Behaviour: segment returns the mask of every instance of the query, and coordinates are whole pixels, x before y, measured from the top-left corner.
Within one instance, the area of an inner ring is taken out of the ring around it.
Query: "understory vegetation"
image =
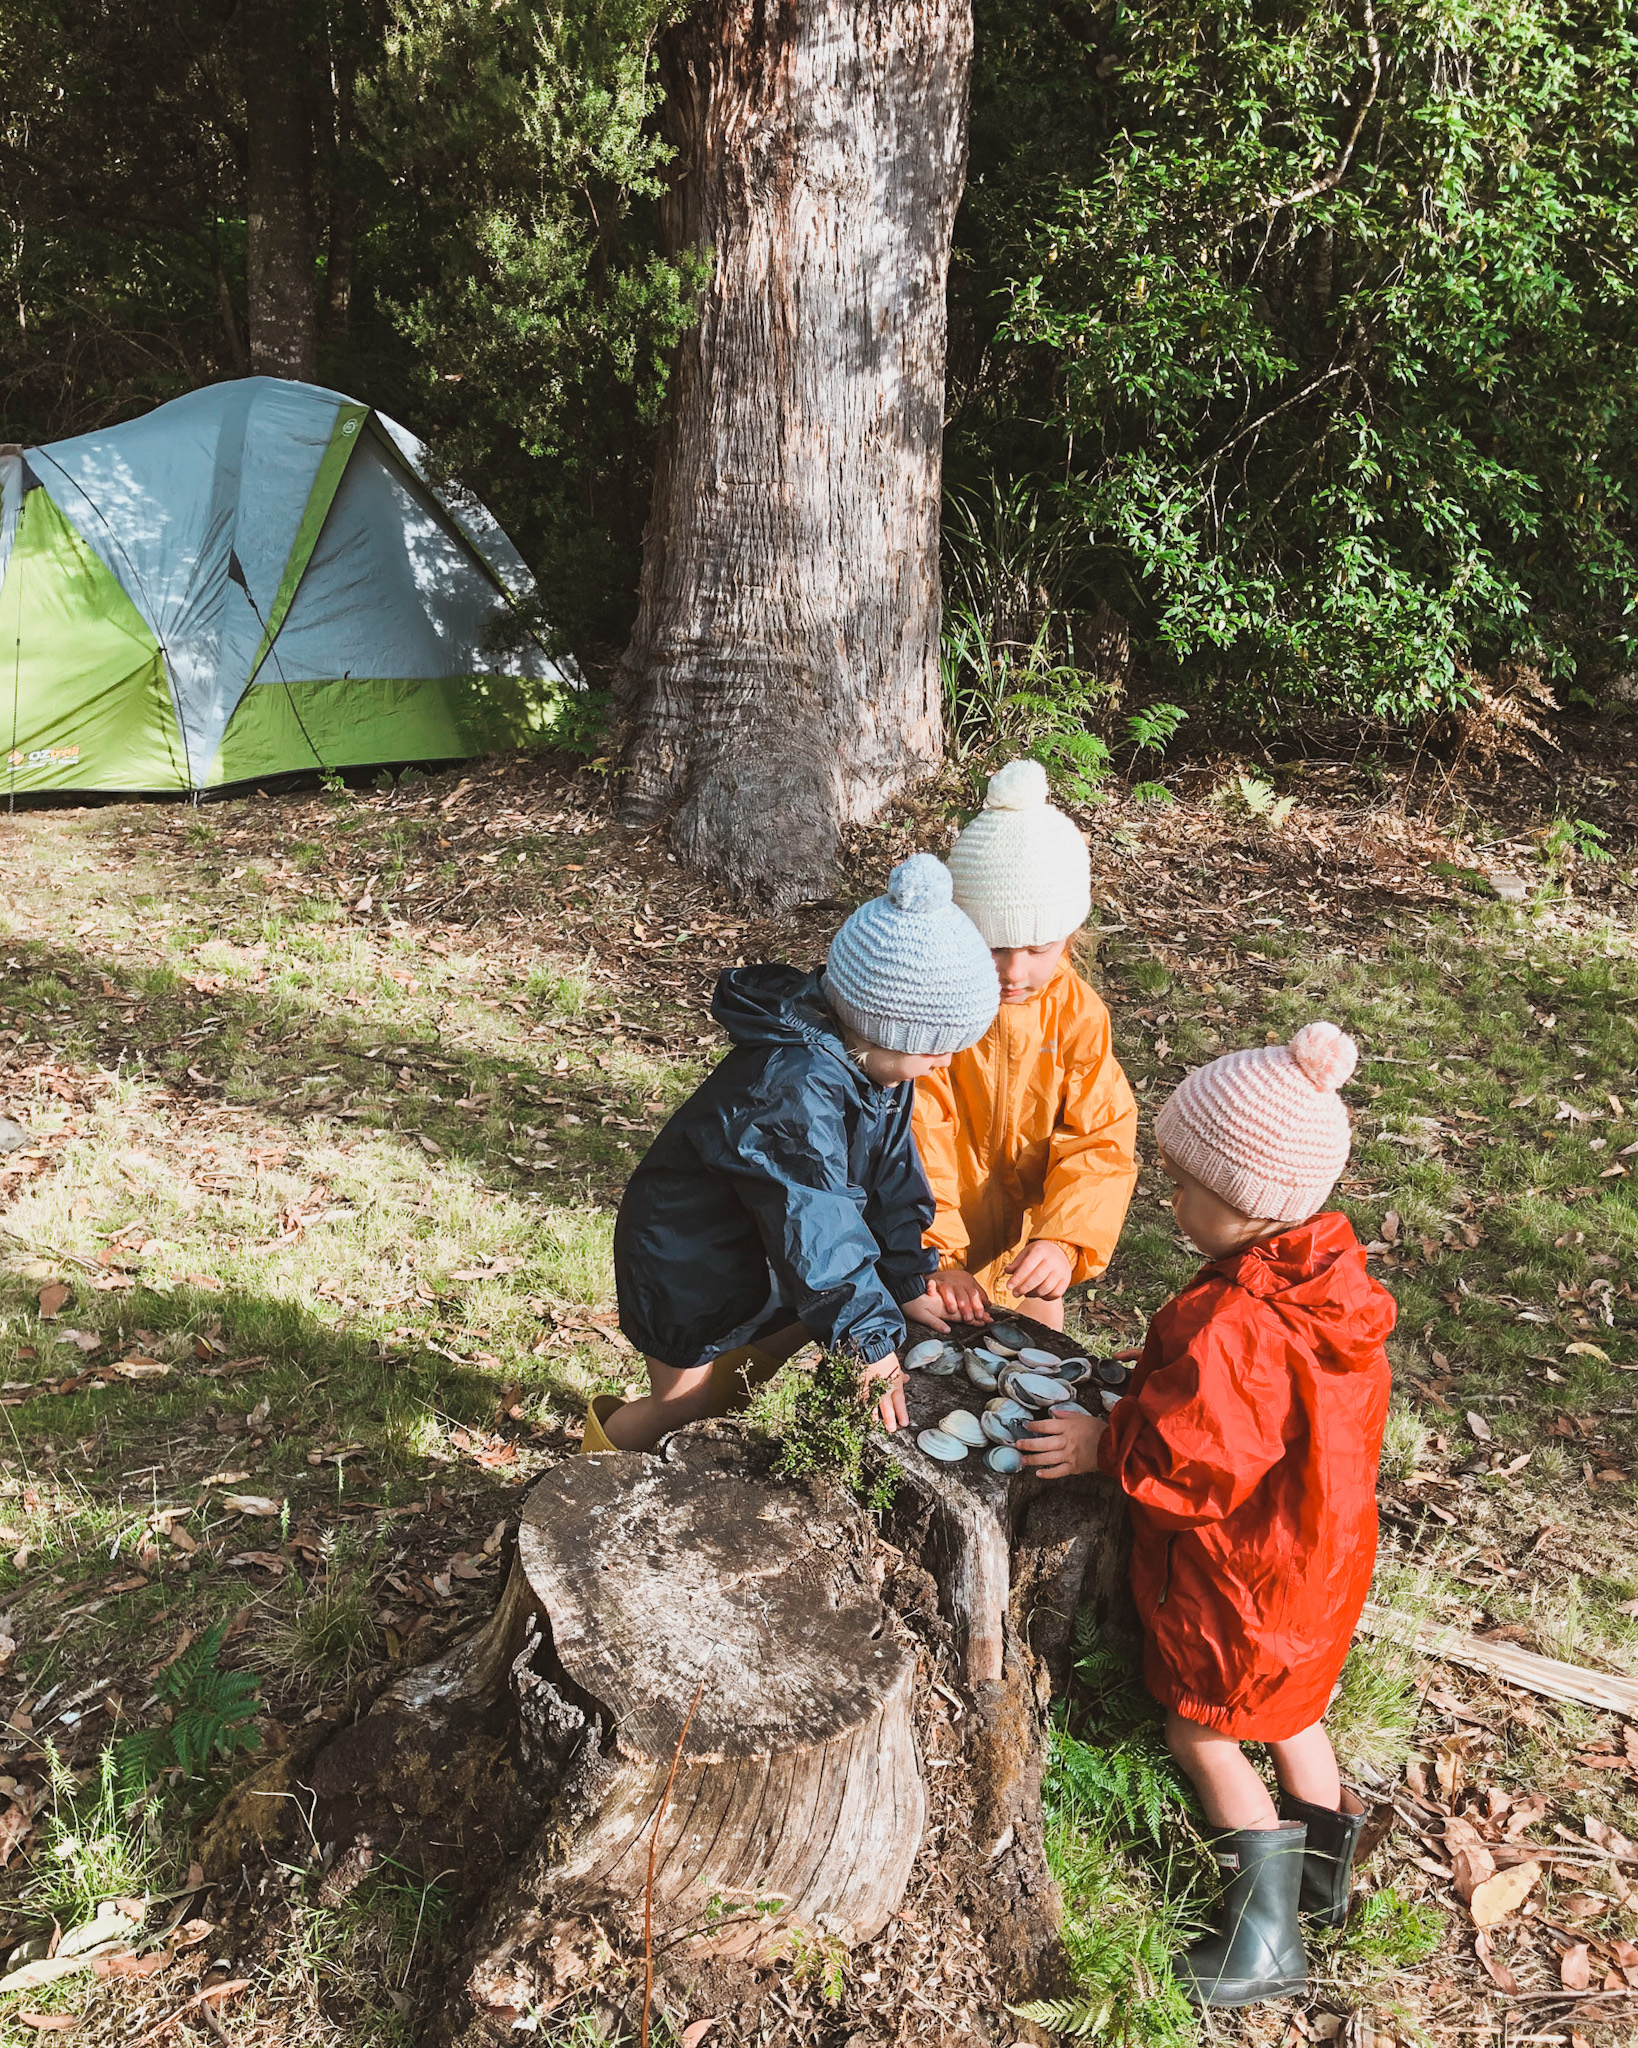
[[[1026,740],[1084,779],[1153,741],[1124,724],[1134,703],[1178,703],[1255,733],[1299,720],[1410,729],[1478,705],[1520,731],[1552,720],[1553,701],[1599,702],[1631,666],[1636,349],[1633,183],[1638,47],[1626,0],[1520,0],[1506,8],[1285,0],[1273,10],[1110,0],[977,0],[969,169],[950,273],[946,670],[958,743],[988,718],[997,746]],[[662,106],[671,0],[313,1],[290,15],[285,59],[311,118],[292,176],[311,192],[320,377],[408,421],[494,510],[540,575],[545,613],[595,675],[611,666],[629,627],[669,368],[712,258],[663,248],[658,200],[675,174]],[[10,334],[0,381],[0,437],[33,443],[102,425],[245,366],[247,161],[259,101],[234,7],[158,0],[110,11],[81,0],[0,0],[0,279]],[[975,604],[968,582],[978,556],[992,601]]]

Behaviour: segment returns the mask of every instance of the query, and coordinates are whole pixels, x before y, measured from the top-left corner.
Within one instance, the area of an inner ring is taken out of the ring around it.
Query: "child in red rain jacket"
[[[1349,1155],[1349,1121],[1337,1091],[1356,1065],[1354,1044],[1331,1024],[1311,1023],[1284,1046],[1229,1054],[1190,1074],[1160,1111],[1155,1127],[1180,1227],[1209,1262],[1152,1321],[1129,1389],[1107,1420],[1067,1414],[1036,1423],[1020,1446],[1043,1477],[1101,1469],[1126,1491],[1135,1533],[1131,1583],[1145,1631],[1145,1679],[1167,1713],[1167,1746],[1196,1787],[1228,1878],[1219,1929],[1174,1960],[1185,1988],[1200,2005],[1236,2006],[1302,1991],[1307,1978],[1299,1911],[1329,1926],[1343,1923],[1363,1809],[1342,1787],[1323,1719],[1369,1588],[1377,1540],[1375,1483],[1391,1382],[1384,1341],[1395,1320],[1391,1296],[1366,1274],[1365,1255],[1345,1217],[1322,1207]],[[1279,1810],[1239,1744],[1267,1744],[1280,1786]]]

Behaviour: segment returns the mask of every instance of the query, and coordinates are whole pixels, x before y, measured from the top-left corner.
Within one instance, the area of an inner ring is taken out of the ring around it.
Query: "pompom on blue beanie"
[[[886,894],[861,905],[844,923],[830,946],[823,982],[826,999],[839,1019],[872,1046],[915,1055],[953,1053],[975,1044],[988,1029],[999,1007],[998,977],[989,950],[974,924],[953,902],[951,873],[934,855],[916,854],[892,869]]]

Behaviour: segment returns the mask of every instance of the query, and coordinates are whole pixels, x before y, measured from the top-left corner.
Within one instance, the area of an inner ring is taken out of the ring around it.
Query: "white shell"
[[[958,1347],[943,1342],[937,1356],[930,1360],[923,1370],[934,1376],[951,1376],[961,1368],[962,1354]]]
[[[986,1391],[994,1391],[997,1386],[997,1377],[993,1366],[985,1362],[984,1355],[976,1351],[968,1351],[965,1356],[965,1368],[968,1379],[976,1386]]]
[[[1029,1369],[1055,1374],[1060,1364],[1057,1354],[1038,1349],[1024,1348],[1017,1353],[1019,1363]]]
[[[973,1448],[981,1448],[987,1439],[979,1416],[966,1409],[954,1409],[940,1419],[937,1428],[945,1434]]]
[[[1070,1401],[1054,1403],[1050,1412],[1055,1416],[1088,1416],[1090,1412],[1076,1402]]]
[[[986,1453],[985,1463],[990,1470],[999,1474],[1012,1474],[1023,1470],[1024,1460],[1020,1453],[1012,1444],[996,1444]]]
[[[985,1434],[993,1441],[999,1443],[1012,1443],[1021,1429],[1033,1419],[1032,1411],[1009,1398],[988,1404],[981,1419]]]
[[[1059,1361],[1057,1368],[1057,1376],[1063,1380],[1066,1385],[1073,1386],[1081,1384],[1092,1375],[1092,1367],[1090,1361],[1082,1357],[1077,1357]]]
[[[941,1462],[959,1462],[967,1457],[967,1445],[939,1429],[924,1429],[918,1435],[916,1440],[919,1448],[929,1456]]]
[[[1101,1402],[1106,1413],[1111,1413],[1122,1397],[1116,1390],[1109,1388],[1101,1388],[1099,1392]]]
[[[945,1348],[942,1340],[934,1338],[917,1342],[906,1352],[903,1362],[907,1369],[915,1370],[927,1367],[931,1361],[940,1358]]]
[[[1037,1407],[1050,1407],[1060,1401],[1065,1390],[1062,1383],[1054,1378],[1025,1372],[1010,1375],[1008,1390],[1015,1398]]]
[[[986,1332],[986,1348],[1009,1358],[1015,1357],[1024,1346],[1023,1334],[1008,1325],[1002,1324],[994,1326]]]

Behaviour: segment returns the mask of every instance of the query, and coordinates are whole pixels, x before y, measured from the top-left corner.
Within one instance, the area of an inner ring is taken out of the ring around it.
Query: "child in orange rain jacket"
[[[1074,1411],[1037,1421],[1019,1442],[1029,1465],[1044,1477],[1103,1470],[1126,1491],[1135,1533],[1131,1583],[1145,1631],[1145,1679],[1167,1713],[1167,1745],[1197,1789],[1228,1879],[1219,1930],[1173,1960],[1185,1987],[1200,2005],[1235,2006],[1301,1991],[1307,1979],[1299,1912],[1333,1927],[1346,1920],[1353,1857],[1365,1814],[1343,1787],[1323,1721],[1369,1587],[1377,1540],[1375,1481],[1391,1384],[1384,1342],[1396,1314],[1345,1217],[1322,1207],[1349,1156],[1348,1114],[1336,1092],[1356,1065],[1355,1045],[1331,1024],[1310,1023],[1286,1046],[1233,1053],[1189,1074],[1155,1118],[1180,1228],[1210,1262],[1151,1322],[1130,1388],[1105,1422]],[[1281,1790],[1278,1810],[1239,1744],[1267,1744]]]
[[[949,861],[957,901],[990,946],[1001,984],[1000,1010],[986,1037],[916,1085],[914,1133],[936,1207],[927,1241],[941,1259],[928,1291],[952,1321],[985,1322],[991,1302],[1017,1306],[1061,1330],[1067,1288],[1103,1273],[1117,1240],[1136,1179],[1136,1104],[1112,1048],[1108,1011],[1065,954],[1091,909],[1087,845],[1071,820],[1048,803],[1045,770],[1034,760],[1017,760],[990,780],[985,807],[960,835]]]

